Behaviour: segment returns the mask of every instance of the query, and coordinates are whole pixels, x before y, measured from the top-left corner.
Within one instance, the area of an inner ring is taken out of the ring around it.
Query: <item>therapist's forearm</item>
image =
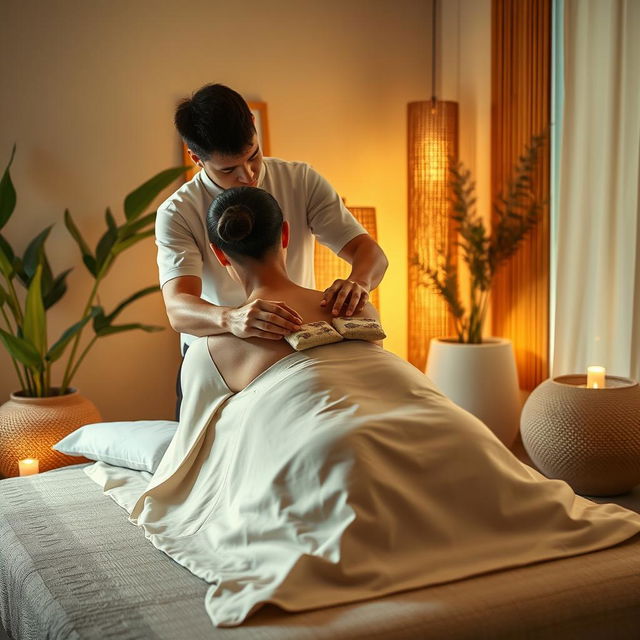
[[[190,334],[198,337],[225,333],[229,332],[229,314],[232,308],[214,305],[198,296],[186,293],[173,295],[171,302],[167,302],[167,313],[171,326],[176,332]]]
[[[260,338],[278,340],[292,332],[300,329],[302,317],[284,302],[256,298],[239,307],[217,306],[201,298],[199,294],[201,290],[200,280],[187,275],[180,280],[169,281],[163,289],[163,295],[169,320],[173,329],[179,332],[201,337],[226,333],[230,333],[240,338]]]
[[[351,272],[348,279],[363,285],[369,291],[374,289],[381,283],[388,266],[388,261],[382,249],[376,243],[372,242],[357,248],[353,256],[351,264]]]

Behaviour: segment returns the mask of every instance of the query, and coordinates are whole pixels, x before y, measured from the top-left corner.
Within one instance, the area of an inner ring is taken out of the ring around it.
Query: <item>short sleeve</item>
[[[307,219],[309,227],[320,243],[328,247],[337,254],[343,249],[345,245],[358,235],[367,234],[366,230],[347,209],[339,196],[327,180],[309,166],[307,170],[306,183],[307,190],[306,197]]]
[[[192,275],[202,278],[203,260],[201,252],[191,231],[181,215],[172,205],[159,207],[157,214],[155,228],[160,287],[170,280],[180,276]]]

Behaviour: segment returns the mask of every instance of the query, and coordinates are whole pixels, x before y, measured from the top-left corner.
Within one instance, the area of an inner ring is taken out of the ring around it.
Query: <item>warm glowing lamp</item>
[[[316,286],[318,290],[323,290],[330,286],[337,279],[345,279],[351,270],[349,264],[340,258],[330,250],[316,241],[314,257],[314,267]],[[348,207],[349,210],[365,229],[373,239],[377,241],[376,209],[372,207]],[[379,310],[379,294],[377,288],[370,293],[370,302]]]
[[[443,300],[428,287],[420,286],[421,278],[414,261],[433,267],[437,266],[437,257],[442,249],[453,246],[456,231],[450,216],[450,203],[449,170],[451,162],[457,161],[457,137],[458,104],[454,102],[438,100],[435,96],[436,58],[436,1],[434,0],[432,22],[432,99],[408,104],[408,254],[409,258],[408,361],[424,371],[430,339],[451,334],[451,320]]]

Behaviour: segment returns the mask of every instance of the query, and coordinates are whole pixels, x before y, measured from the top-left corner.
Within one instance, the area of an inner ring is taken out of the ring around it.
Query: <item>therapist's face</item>
[[[217,153],[212,153],[208,160],[199,160],[199,165],[204,167],[210,178],[222,189],[229,189],[235,187],[245,186],[256,187],[262,164],[262,154],[256,134],[252,141],[243,153],[236,155],[224,155]]]

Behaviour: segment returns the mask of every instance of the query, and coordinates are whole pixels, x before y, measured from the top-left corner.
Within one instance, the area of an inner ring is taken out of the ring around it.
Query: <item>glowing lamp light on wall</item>
[[[349,277],[350,266],[330,250],[316,241],[314,253],[314,268],[316,288],[323,290],[330,286],[336,279]],[[376,209],[372,207],[354,207],[348,206],[347,208],[362,225],[373,239],[377,241]],[[371,292],[369,300],[380,311],[379,290],[375,289]]]
[[[415,259],[425,265],[436,266],[438,253],[443,248],[452,246],[455,238],[455,231],[450,215],[449,168],[452,162],[456,162],[458,154],[458,106],[456,102],[438,100],[436,96],[436,17],[437,1],[433,0],[432,17],[432,100],[408,103],[408,247],[409,263],[408,360],[422,371],[425,366],[430,339],[451,334],[451,321],[442,299],[427,287],[419,286],[420,275],[414,264]]]
[[[422,181],[433,188],[439,189],[443,183],[446,185],[448,176],[448,156],[447,141],[443,135],[440,139],[434,135],[434,127],[431,126],[430,137],[418,141],[418,145],[417,156],[425,159],[424,166],[420,167],[423,172]],[[431,118],[436,118],[438,109],[437,107],[438,103],[434,103],[430,108],[432,112]]]

